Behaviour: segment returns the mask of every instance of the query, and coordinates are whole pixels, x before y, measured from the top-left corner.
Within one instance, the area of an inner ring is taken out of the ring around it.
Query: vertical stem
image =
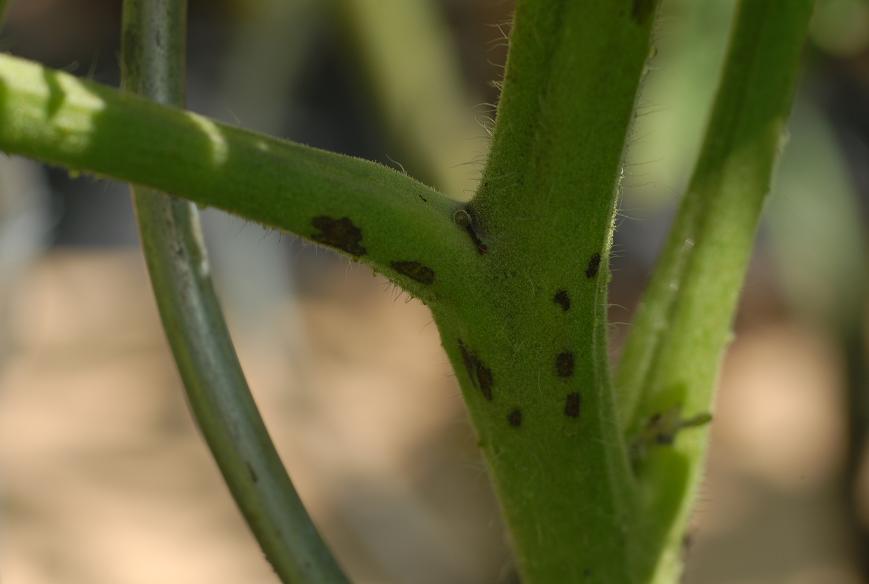
[[[201,237],[197,212],[191,204],[149,189],[133,188],[134,198],[144,252],[163,322],[195,416],[228,485],[272,566],[283,582],[345,582],[345,578],[305,510],[283,466],[256,407],[239,364],[210,279],[206,254]],[[123,87],[164,103],[181,106],[184,101],[185,67],[186,0],[125,0],[123,19]]]
[[[644,513],[650,552],[659,556],[656,582],[669,582],[679,577],[681,540],[702,471],[708,437],[705,425],[709,420],[721,356],[732,335],[731,323],[752,249],[756,228],[786,130],[802,48],[814,0],[743,0],[739,3],[723,73],[700,155],[678,215],[638,312],[622,359],[616,383],[620,417],[632,447],[633,461],[644,496]],[[664,542],[663,552],[654,547]]]

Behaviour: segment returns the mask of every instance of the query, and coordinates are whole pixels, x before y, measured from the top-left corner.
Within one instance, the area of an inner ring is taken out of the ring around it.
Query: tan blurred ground
[[[37,263],[24,278],[13,301],[11,332],[0,372],[0,578],[3,584],[263,583],[276,581],[236,512],[190,420],[179,383],[165,345],[138,252],[54,252]],[[405,299],[361,267],[326,272],[314,294],[277,308],[264,329],[237,331],[241,359],[279,448],[307,504],[357,582],[508,582],[511,572],[503,536],[455,384],[426,309]],[[715,423],[710,472],[699,504],[697,536],[690,552],[689,583],[857,583],[834,478],[841,462],[842,443],[839,357],[822,335],[774,319],[747,329],[738,337],[729,356]]]

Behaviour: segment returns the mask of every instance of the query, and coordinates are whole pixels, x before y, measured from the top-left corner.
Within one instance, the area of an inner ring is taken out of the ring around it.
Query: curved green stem
[[[190,203],[146,188],[136,187],[133,191],[143,248],[158,305],[195,417],[238,504],[275,571],[284,582],[346,582],[346,578],[322,540],[289,479],[252,398],[233,347],[209,274],[206,253],[201,237],[197,210]],[[161,102],[183,106],[187,0],[125,0],[123,13],[122,80],[126,89]]]
[[[657,541],[668,539],[658,574],[664,583],[678,574],[680,541],[701,471],[708,436],[705,428],[691,428],[709,420],[715,383],[723,350],[731,336],[731,322],[753,244],[757,223],[770,183],[775,162],[782,147],[802,47],[812,9],[813,0],[743,0],[739,5],[725,67],[702,149],[691,182],[638,313],[620,365],[617,381],[620,415],[633,450],[635,464],[646,498],[644,513]]]
[[[461,298],[464,289],[456,285],[478,270],[478,259],[463,230],[452,221],[456,203],[422,184],[381,165],[296,144],[222,124],[197,115],[118,92],[21,59],[0,55],[0,150],[161,190],[203,205],[217,207],[265,225],[289,231],[338,250],[381,271],[405,289],[431,305],[447,298]]]

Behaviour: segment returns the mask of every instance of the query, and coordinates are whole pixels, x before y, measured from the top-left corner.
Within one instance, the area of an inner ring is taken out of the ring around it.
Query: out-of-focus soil
[[[16,291],[0,373],[0,576],[2,584],[272,583],[277,581],[239,517],[192,422],[161,331],[142,261],[134,252],[53,252],[33,266]],[[462,403],[429,313],[359,266],[326,271],[312,292],[273,308],[273,317],[262,326],[234,326],[242,362],[268,424],[305,502],[356,582],[508,582],[514,577],[504,536]],[[838,356],[822,335],[777,321],[741,332],[729,353],[715,420],[709,474],[701,493],[686,581],[693,583],[857,583],[835,481],[844,441]]]

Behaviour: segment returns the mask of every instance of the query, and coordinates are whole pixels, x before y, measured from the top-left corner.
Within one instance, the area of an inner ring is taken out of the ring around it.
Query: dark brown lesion
[[[416,281],[423,284],[430,285],[435,282],[435,274],[434,270],[423,264],[417,261],[393,261],[389,264],[395,271]]]
[[[469,377],[474,385],[481,391],[486,400],[492,401],[493,397],[493,375],[491,369],[485,366],[478,356],[466,347],[463,342],[459,339],[459,347],[465,367]]]
[[[580,415],[582,399],[579,392],[568,393],[565,399],[564,412],[565,416],[572,418],[576,418]]]
[[[632,16],[635,21],[638,24],[642,26],[646,24],[651,16],[654,12],[657,4],[657,0],[633,0]]]
[[[569,351],[560,352],[556,357],[555,364],[556,371],[559,377],[565,378],[573,376],[575,365],[575,360],[573,352]]]
[[[456,224],[464,229],[472,241],[479,254],[483,255],[488,252],[488,247],[482,240],[478,216],[472,207],[466,206],[455,211],[453,215],[453,220]]]
[[[644,460],[649,449],[654,446],[671,446],[675,441],[679,433],[686,429],[702,427],[712,422],[712,415],[708,413],[702,413],[686,418],[681,417],[680,408],[676,407],[663,412],[658,412],[651,415],[633,440],[631,446],[632,458],[635,466]]]
[[[591,256],[588,262],[585,272],[585,275],[590,279],[595,278],[598,274],[601,262],[601,253],[596,253]]]
[[[571,306],[571,300],[568,292],[564,289],[559,289],[553,297],[553,301],[561,307],[564,312],[568,311]]]
[[[523,415],[520,409],[514,407],[507,416],[507,420],[510,426],[518,428],[522,423]]]
[[[317,216],[312,219],[311,224],[318,232],[311,236],[313,240],[326,245],[334,247],[356,257],[365,255],[368,251],[362,244],[362,231],[347,217],[337,219],[327,216]]]

